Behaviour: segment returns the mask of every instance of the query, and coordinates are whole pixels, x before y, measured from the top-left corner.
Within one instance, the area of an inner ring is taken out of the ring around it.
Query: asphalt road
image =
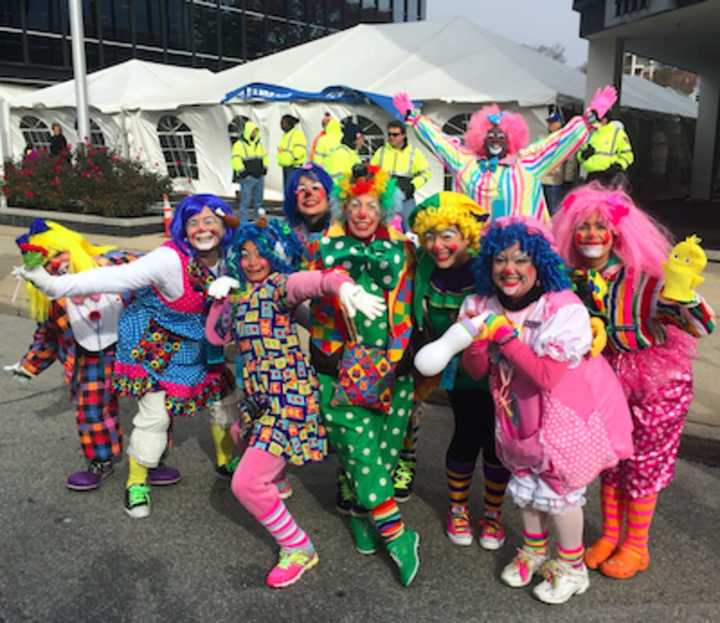
[[[334,512],[334,458],[326,464],[289,471],[295,494],[288,504],[319,549],[321,563],[296,586],[276,592],[265,587],[262,579],[277,555],[273,542],[233,498],[227,482],[215,478],[207,418],[177,421],[171,461],[185,476],[177,486],[153,490],[153,513],[148,520],[132,520],[121,510],[126,463],[95,493],[75,493],[64,489],[65,476],[82,465],[74,419],[57,365],[24,387],[5,376],[0,381],[0,622],[169,621],[175,623],[229,621],[397,622],[452,621],[567,621],[587,623],[597,621],[720,621],[717,566],[720,555],[717,521],[720,510],[720,469],[681,460],[676,481],[661,498],[652,535],[652,563],[649,571],[627,582],[613,581],[592,572],[590,591],[562,606],[548,606],[535,601],[529,589],[510,589],[499,583],[499,572],[519,543],[519,515],[510,502],[505,503],[510,543],[497,553],[453,546],[444,535],[445,493],[443,459],[452,424],[448,410],[433,406],[425,416],[421,437],[417,494],[401,508],[408,524],[420,532],[423,565],[413,585],[405,590],[398,584],[392,563],[383,553],[367,558],[355,553],[342,519]],[[0,315],[0,362],[13,363],[29,341],[33,323],[20,318]],[[599,528],[598,490],[593,487],[587,509],[586,540],[596,538]],[[133,411],[131,402],[122,403],[123,421],[128,428]],[[480,510],[480,477],[474,489],[473,510]]]

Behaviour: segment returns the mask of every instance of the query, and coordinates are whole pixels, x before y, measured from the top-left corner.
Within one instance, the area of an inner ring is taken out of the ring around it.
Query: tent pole
[[[121,122],[122,144],[122,156],[126,159],[130,159],[129,140],[127,126],[127,111],[123,108],[121,111]]]
[[[83,149],[86,141],[89,145],[91,137],[88,108],[84,30],[81,0],[68,0],[70,20],[72,46],[73,68],[76,96],[76,108],[78,123],[78,132],[79,136],[78,149]]]

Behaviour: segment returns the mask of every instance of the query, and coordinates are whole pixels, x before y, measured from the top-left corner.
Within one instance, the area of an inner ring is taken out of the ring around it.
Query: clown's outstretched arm
[[[428,117],[421,114],[419,110],[415,109],[409,97],[404,93],[397,93],[393,98],[393,102],[398,112],[414,130],[417,136],[425,145],[443,164],[451,173],[456,174],[470,161],[474,160],[474,157],[463,149],[458,138],[446,134]]]
[[[17,365],[32,376],[36,376],[51,366],[60,356],[59,342],[62,331],[61,323],[67,325],[68,319],[64,308],[57,303],[52,303],[49,314],[47,319],[38,323],[34,332],[32,341],[26,353],[22,356]]]
[[[49,275],[43,268],[29,269],[25,267],[17,267],[12,273],[31,282],[49,297],[55,299],[68,296],[81,296],[99,293],[120,293],[132,291],[149,286],[155,286],[165,298],[171,301],[178,299],[183,293],[183,278],[180,260],[174,251],[166,247],[161,247],[129,264],[103,267],[78,273],[55,276]]]

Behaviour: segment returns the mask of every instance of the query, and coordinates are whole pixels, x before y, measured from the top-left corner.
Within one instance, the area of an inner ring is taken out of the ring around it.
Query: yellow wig
[[[452,227],[456,228],[469,244],[468,249],[474,252],[478,252],[481,233],[489,217],[488,213],[470,198],[460,193],[445,191],[430,196],[417,207],[411,215],[409,221],[413,232],[422,240],[425,234],[430,231],[447,229]]]
[[[33,224],[29,233],[21,238],[35,247],[40,247],[47,252],[47,260],[61,253],[68,253],[69,257],[70,272],[80,272],[99,267],[97,257],[113,250],[115,246],[95,246],[80,234],[52,221],[42,221],[38,219]],[[27,287],[30,304],[30,312],[33,319],[40,322],[47,319],[51,301],[28,281]]]

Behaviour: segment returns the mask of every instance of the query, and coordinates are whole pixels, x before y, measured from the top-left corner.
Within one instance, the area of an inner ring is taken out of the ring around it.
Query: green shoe
[[[418,534],[412,530],[405,528],[403,534],[396,539],[386,544],[390,556],[399,568],[400,581],[403,586],[409,586],[415,578],[420,566],[420,560],[418,551],[420,539]]]
[[[349,527],[352,535],[356,550],[361,554],[366,555],[372,555],[377,551],[377,547],[379,540],[379,536],[367,516],[361,516],[351,515],[349,519]]]
[[[124,508],[127,514],[133,518],[138,519],[145,518],[150,515],[150,487],[145,484],[133,484],[125,490],[125,501]]]
[[[231,479],[236,469],[240,462],[240,457],[233,457],[225,464],[216,466],[215,470],[217,475],[221,477]]]

